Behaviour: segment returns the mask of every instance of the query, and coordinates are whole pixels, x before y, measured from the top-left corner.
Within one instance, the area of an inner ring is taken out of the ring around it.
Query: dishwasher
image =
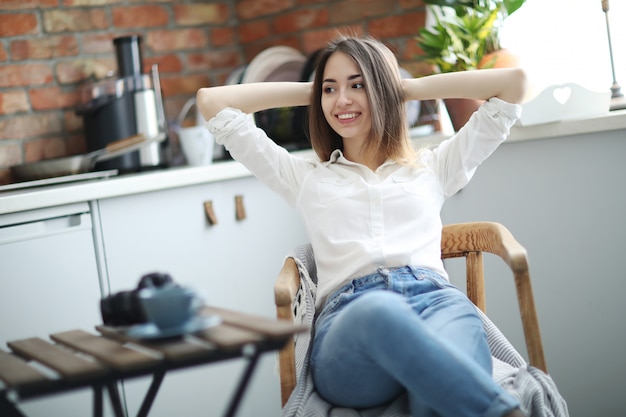
[[[94,326],[101,323],[99,304],[101,293],[93,235],[92,219],[89,205],[85,202],[0,215],[0,349],[8,351],[7,341],[32,337],[38,337],[48,341],[48,334],[74,329],[81,329],[95,333]],[[37,417],[62,416],[66,417],[90,415],[92,395],[90,389],[56,396],[21,402],[20,407],[27,415]],[[42,369],[53,375],[53,371]]]

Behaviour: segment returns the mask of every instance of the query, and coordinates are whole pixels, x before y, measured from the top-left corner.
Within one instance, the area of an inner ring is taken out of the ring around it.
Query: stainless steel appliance
[[[141,133],[147,138],[152,138],[167,131],[157,65],[153,66],[150,74],[144,74],[141,50],[141,36],[131,35],[113,39],[118,67],[118,75],[85,84],[81,90],[82,104],[77,111],[83,118],[88,150],[93,151],[104,148],[111,142]],[[168,144],[168,140],[158,143],[154,143],[139,150],[107,161],[97,162],[95,170],[116,169],[123,173],[166,166],[164,147]]]

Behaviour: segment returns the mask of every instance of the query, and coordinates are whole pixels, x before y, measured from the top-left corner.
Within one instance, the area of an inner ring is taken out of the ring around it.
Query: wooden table
[[[294,325],[290,322],[272,320],[220,308],[205,307],[201,314],[217,315],[222,319],[220,324],[181,338],[153,341],[139,341],[128,338],[116,329],[104,326],[97,326],[98,334],[76,329],[49,335],[52,342],[36,337],[9,342],[11,353],[0,349],[0,415],[4,417],[23,416],[19,408],[19,401],[87,387],[93,388],[93,412],[96,417],[103,416],[103,391],[108,391],[113,411],[117,417],[125,417],[116,385],[118,381],[152,374],[152,382],[136,416],[142,417],[147,416],[166,372],[172,370],[197,366],[239,357],[246,357],[248,361],[224,416],[234,416],[260,355],[265,352],[281,349],[296,333],[306,331],[307,327]],[[28,361],[35,361],[55,371],[59,377],[47,375],[31,365]],[[126,342],[138,344],[149,351],[130,348]]]

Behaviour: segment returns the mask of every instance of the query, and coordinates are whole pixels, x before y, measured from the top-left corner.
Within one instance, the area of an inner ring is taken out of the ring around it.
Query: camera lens
[[[112,326],[123,326],[141,323],[145,323],[147,319],[139,303],[137,290],[120,292],[101,299],[100,304],[103,323]]]

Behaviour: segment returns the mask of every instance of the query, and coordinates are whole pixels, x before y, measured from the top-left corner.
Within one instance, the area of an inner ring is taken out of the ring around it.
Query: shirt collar
[[[339,149],[335,149],[331,154],[327,163],[328,164],[339,164],[357,166],[361,166],[361,164],[356,163],[345,158],[342,151]],[[397,163],[391,159],[387,159],[376,171],[381,171],[387,167],[392,165],[396,165]]]

